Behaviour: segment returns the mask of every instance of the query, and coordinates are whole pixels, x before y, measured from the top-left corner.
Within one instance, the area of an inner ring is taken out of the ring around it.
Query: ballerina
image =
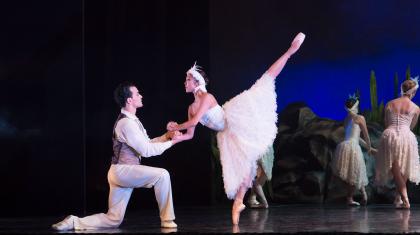
[[[248,199],[248,203],[251,208],[263,208],[267,209],[269,206],[266,198],[264,192],[263,187],[267,180],[270,181],[272,177],[272,172],[274,157],[274,151],[273,146],[270,146],[268,150],[258,161],[257,175],[253,183],[249,198]],[[257,199],[258,196],[258,201]]]
[[[365,186],[368,185],[368,180],[366,172],[366,167],[361,149],[359,143],[368,150],[368,154],[374,154],[378,151],[370,146],[371,144],[366,124],[364,117],[358,114],[359,99],[354,95],[348,98],[345,103],[345,107],[348,113],[348,114],[344,121],[345,135],[345,140],[338,145],[335,151],[332,166],[333,172],[347,184],[347,204],[351,206],[360,206],[360,203],[353,200],[353,195],[356,189],[361,190],[362,198],[361,205],[367,205],[367,196]],[[362,132],[364,140],[359,137]]]
[[[419,160],[418,145],[416,137],[411,129],[415,127],[417,122],[420,111],[418,106],[410,100],[415,96],[418,86],[418,77],[413,79],[405,80],[401,85],[401,97],[388,102],[385,107],[385,124],[386,128],[381,136],[376,165],[376,180],[379,185],[385,185],[387,181],[393,177],[397,187],[397,195],[394,202],[396,208],[410,209],[410,205],[407,190],[406,182],[409,180],[417,184],[420,182],[420,165]]]
[[[252,182],[256,174],[257,161],[273,142],[277,131],[276,120],[277,122],[276,103],[275,79],[282,70],[290,56],[298,50],[306,37],[303,33],[299,33],[294,39],[290,47],[265,73],[250,89],[243,92],[226,103],[221,107],[213,95],[207,92],[206,87],[205,74],[196,64],[188,70],[184,85],[187,93],[193,93],[195,100],[188,108],[188,121],[181,124],[174,122],[168,122],[167,130],[187,130],[181,138],[188,139],[193,138],[195,127],[199,122],[211,129],[218,131],[217,140],[222,168],[225,191],[229,199],[234,199],[232,210],[232,224],[238,225],[240,213],[246,208],[242,201],[248,188],[252,187]]]

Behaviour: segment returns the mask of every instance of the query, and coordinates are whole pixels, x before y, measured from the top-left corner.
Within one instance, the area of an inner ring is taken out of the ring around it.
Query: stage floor
[[[420,233],[420,205],[412,205],[412,210],[396,210],[390,205],[370,205],[366,207],[350,207],[339,205],[320,206],[316,205],[271,205],[270,209],[246,209],[242,214],[239,226],[231,226],[230,207],[183,207],[175,208],[176,217],[177,229],[161,229],[160,225],[157,210],[145,210],[133,212],[128,207],[128,212],[122,225],[117,229],[113,229],[90,231],[81,231],[88,233],[125,233],[129,234],[162,233],[176,232],[181,233],[294,233],[301,232],[330,233],[345,232],[368,233]],[[0,218],[0,233],[10,234],[43,233],[56,233],[49,225],[63,218],[39,217],[37,218]],[[74,231],[67,231],[73,234]]]

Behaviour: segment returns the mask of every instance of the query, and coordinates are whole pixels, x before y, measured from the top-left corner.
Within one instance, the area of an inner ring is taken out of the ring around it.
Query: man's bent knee
[[[170,179],[170,175],[168,171],[166,169],[162,169],[160,178],[166,179]]]

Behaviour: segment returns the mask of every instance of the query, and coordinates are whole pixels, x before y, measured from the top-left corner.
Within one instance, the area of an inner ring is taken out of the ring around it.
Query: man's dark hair
[[[116,102],[121,108],[125,107],[127,99],[132,97],[132,93],[129,88],[135,86],[134,83],[127,81],[118,85],[116,89],[114,91],[114,98]]]

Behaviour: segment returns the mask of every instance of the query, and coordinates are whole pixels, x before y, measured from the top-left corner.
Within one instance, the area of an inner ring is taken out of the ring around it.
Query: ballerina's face
[[[411,96],[411,99],[413,99],[416,94],[417,90],[416,91],[415,90]]]
[[[186,93],[190,93],[194,91],[194,90],[198,85],[198,83],[190,73],[187,73],[186,79],[184,83]]]

